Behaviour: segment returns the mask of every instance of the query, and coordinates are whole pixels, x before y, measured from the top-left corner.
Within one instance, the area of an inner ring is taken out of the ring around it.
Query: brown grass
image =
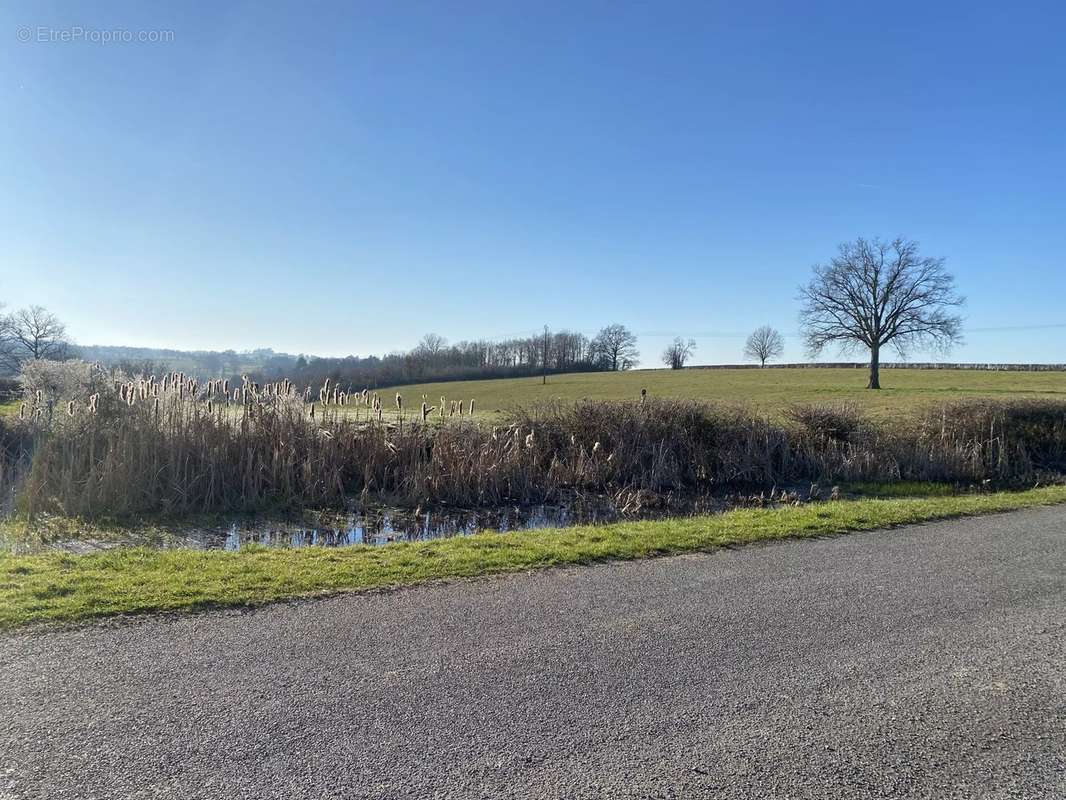
[[[319,407],[304,400],[315,395],[289,384],[201,387],[177,374],[164,379],[121,382],[57,414],[46,398],[29,397],[33,413],[0,429],[1,479],[9,495],[18,475],[17,501],[24,510],[94,516],[161,511],[172,513],[258,509],[281,506],[340,506],[354,496],[406,505],[442,503],[472,506],[549,500],[565,492],[693,492],[738,485],[772,486],[801,482],[923,480],[1019,484],[1066,472],[1066,403],[1051,400],[971,401],[949,404],[918,413],[906,427],[873,421],[849,404],[795,406],[783,423],[744,409],[649,397],[627,402],[549,403],[514,412],[503,425],[491,427],[464,414],[452,422],[430,416],[433,408],[422,402],[419,414],[382,422],[380,397],[374,395],[369,409],[339,409],[339,387],[325,385],[318,394]]]

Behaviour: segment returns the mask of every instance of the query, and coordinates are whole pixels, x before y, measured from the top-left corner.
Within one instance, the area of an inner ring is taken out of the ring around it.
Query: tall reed
[[[484,505],[546,501],[572,491],[607,492],[631,488],[659,493],[700,491],[722,487],[850,480],[1030,481],[1066,473],[1066,403],[1039,400],[957,403],[920,413],[905,427],[874,423],[849,406],[794,407],[783,424],[752,412],[649,397],[643,402],[589,402],[541,405],[515,412],[504,424],[490,427],[465,414],[451,422],[428,419],[435,409],[423,401],[419,413],[401,425],[382,419],[380,397],[360,394],[375,412],[359,420],[333,403],[335,387],[322,387],[317,405],[304,402],[313,395],[290,386],[279,390],[245,383],[234,403],[225,383],[200,386],[177,374],[161,381],[124,381],[73,403],[73,414],[45,413],[47,401],[28,396],[26,416],[0,425],[0,459],[8,485],[19,475],[17,500],[24,508],[76,515],[247,510],[281,506],[341,506],[356,496],[386,503]],[[132,400],[144,391],[152,400]]]

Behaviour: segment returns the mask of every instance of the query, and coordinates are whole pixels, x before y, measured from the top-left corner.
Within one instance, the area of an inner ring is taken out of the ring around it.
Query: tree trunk
[[[868,389],[880,389],[879,374],[879,347],[876,346],[871,348],[870,366],[870,373]]]

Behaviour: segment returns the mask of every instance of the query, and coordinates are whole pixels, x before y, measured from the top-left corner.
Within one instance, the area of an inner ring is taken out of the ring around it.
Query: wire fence
[[[1052,372],[1066,371],[1066,363],[990,363],[968,362],[880,362],[880,369],[962,370]],[[809,369],[842,368],[869,369],[869,362],[804,362],[800,363],[781,363],[767,364],[764,368],[757,364],[692,365],[689,369]]]

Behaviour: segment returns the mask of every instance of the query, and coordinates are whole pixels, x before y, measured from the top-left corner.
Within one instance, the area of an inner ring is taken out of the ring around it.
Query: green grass
[[[476,399],[478,414],[490,415],[546,399],[636,399],[643,386],[653,395],[748,405],[771,415],[794,403],[852,402],[881,418],[905,415],[919,407],[949,400],[985,397],[1039,397],[1066,398],[1066,372],[999,372],[972,370],[938,370],[894,369],[881,371],[882,391],[865,390],[868,375],[864,369],[819,368],[815,369],[696,369],[679,370],[643,370],[620,373],[578,373],[550,376],[545,387],[539,377],[421,384],[380,390],[382,398],[389,401],[398,390],[412,409],[417,409],[424,393],[432,406],[443,395],[449,399]]]
[[[895,482],[855,482],[844,484],[841,488],[846,494],[857,495],[866,498],[941,497],[956,495],[960,493],[958,487],[949,483],[910,481],[897,481]]]
[[[524,534],[490,534],[372,547],[277,549],[250,547],[237,552],[129,548],[78,556],[54,552],[28,556],[0,555],[0,627],[10,628],[31,623],[79,622],[115,614],[191,610],[227,606],[250,606],[285,599],[576,564],[709,550],[725,545],[843,533],[959,516],[1005,511],[1066,501],[1066,485],[1012,493],[846,501],[770,510],[741,510],[713,516],[547,530]]]

